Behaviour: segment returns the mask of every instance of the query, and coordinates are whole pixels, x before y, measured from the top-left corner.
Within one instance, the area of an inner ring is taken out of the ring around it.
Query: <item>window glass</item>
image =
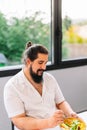
[[[48,49],[50,53],[51,47],[51,43],[50,45],[51,37],[51,0],[12,0],[1,0],[0,3],[0,66],[5,66],[16,65],[21,64],[21,57],[27,41],[32,41],[33,43],[37,43],[42,44],[48,48]],[[49,60],[51,60],[51,54],[49,57]]]
[[[69,60],[78,59],[87,58],[87,13],[86,15],[87,9],[87,0],[62,0],[62,32],[63,36],[62,43],[62,60]]]

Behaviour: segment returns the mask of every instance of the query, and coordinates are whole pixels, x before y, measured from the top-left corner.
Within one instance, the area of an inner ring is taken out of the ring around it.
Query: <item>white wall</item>
[[[10,120],[9,120],[6,112],[4,107],[3,96],[3,89],[5,84],[10,77],[6,77],[4,78],[0,78],[0,130],[11,130],[11,125]]]
[[[87,98],[87,66],[82,66],[84,67],[76,67],[72,68],[64,69],[49,71],[48,72],[55,76],[65,97],[71,105],[76,112],[81,111],[86,109],[87,111],[87,100],[86,102]],[[2,77],[4,78],[0,78],[0,130],[11,130],[11,126],[10,121],[7,116],[4,106],[3,101],[3,89],[5,84],[8,80],[9,79],[11,78],[9,77]]]
[[[81,111],[85,109],[87,110],[87,66],[83,66],[85,67],[78,67],[66,69],[65,69],[54,71],[49,72],[54,75],[58,82],[65,97],[71,105],[76,112],[77,112]]]

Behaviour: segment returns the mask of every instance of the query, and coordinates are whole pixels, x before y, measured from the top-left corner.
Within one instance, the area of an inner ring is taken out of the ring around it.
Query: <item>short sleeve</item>
[[[55,94],[56,92],[55,96],[55,100],[56,104],[58,104],[64,101],[65,99],[61,90],[57,82],[56,89]]]

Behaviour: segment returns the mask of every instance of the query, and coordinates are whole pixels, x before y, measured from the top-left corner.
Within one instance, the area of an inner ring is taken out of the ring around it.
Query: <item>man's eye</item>
[[[39,62],[39,64],[42,64],[42,62]]]

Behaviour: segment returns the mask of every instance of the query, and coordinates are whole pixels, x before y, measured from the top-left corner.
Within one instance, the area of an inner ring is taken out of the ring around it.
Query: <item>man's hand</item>
[[[70,114],[70,117],[73,117],[78,118],[78,117],[77,113],[73,112]]]
[[[49,125],[49,128],[55,127],[56,126],[62,123],[63,123],[64,119],[65,115],[64,117],[64,112],[62,110],[58,110],[52,115],[54,116],[52,116],[48,119],[49,123],[48,121]]]

